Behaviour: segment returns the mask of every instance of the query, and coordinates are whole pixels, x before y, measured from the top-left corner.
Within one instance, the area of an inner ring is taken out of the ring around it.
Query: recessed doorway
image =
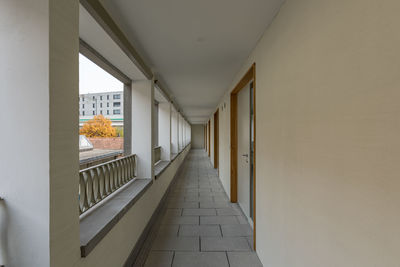
[[[255,161],[256,157],[255,150],[256,137],[255,108],[256,101],[255,92],[256,79],[255,78],[255,62],[239,82],[231,94],[231,203],[238,203],[248,219],[249,224],[253,226],[254,238],[254,250],[256,245],[256,198],[255,194],[256,190],[256,182]]]

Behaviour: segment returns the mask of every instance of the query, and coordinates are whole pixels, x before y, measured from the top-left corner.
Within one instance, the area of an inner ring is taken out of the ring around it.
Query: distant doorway
[[[239,204],[248,219],[249,223],[253,226],[254,236],[254,249],[256,245],[256,193],[256,178],[255,171],[256,163],[255,145],[256,141],[255,106],[256,102],[255,91],[255,86],[256,82],[255,75],[255,64],[253,64],[231,93],[231,202]]]

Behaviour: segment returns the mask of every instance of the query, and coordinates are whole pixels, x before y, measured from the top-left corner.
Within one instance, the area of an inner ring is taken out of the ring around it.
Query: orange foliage
[[[102,115],[97,115],[92,119],[86,122],[80,130],[80,135],[84,135],[87,137],[114,137],[117,135],[116,130],[115,128],[111,126],[111,120],[106,118]]]

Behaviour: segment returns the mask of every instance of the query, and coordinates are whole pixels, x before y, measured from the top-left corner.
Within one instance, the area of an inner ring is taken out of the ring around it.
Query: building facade
[[[87,121],[91,119],[97,115],[102,115],[111,120],[113,126],[123,126],[123,91],[117,91],[113,92],[96,93],[84,94],[79,94],[79,121],[80,127]]]

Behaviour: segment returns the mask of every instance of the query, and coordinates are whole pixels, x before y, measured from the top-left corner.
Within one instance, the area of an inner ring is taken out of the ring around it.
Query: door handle
[[[242,156],[246,157],[250,156],[248,154],[243,154]]]

